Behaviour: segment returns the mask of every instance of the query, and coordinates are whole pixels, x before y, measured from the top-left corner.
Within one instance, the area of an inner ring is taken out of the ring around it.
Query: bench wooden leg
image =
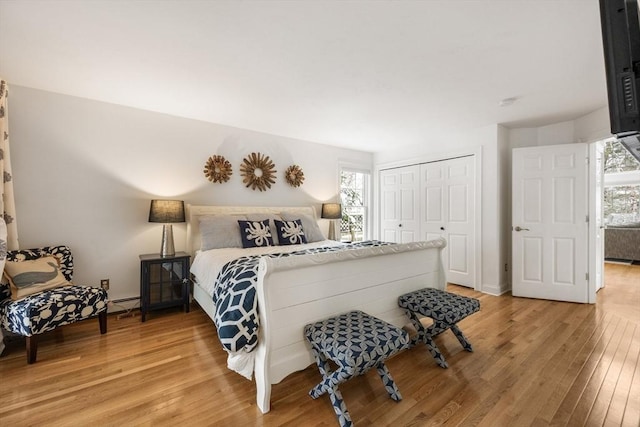
[[[26,350],[27,360],[28,364],[32,364],[36,362],[37,354],[37,335],[31,336],[26,336]]]
[[[98,315],[101,334],[105,334],[107,331],[107,311],[103,311],[105,312],[102,312]]]

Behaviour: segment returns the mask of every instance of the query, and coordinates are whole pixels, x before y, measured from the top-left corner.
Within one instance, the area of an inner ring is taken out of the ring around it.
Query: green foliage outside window
[[[605,143],[604,154],[604,174],[613,173],[635,171],[640,170],[640,164],[618,141],[610,141]]]
[[[640,182],[635,185],[620,185],[608,186],[604,188],[603,201],[603,214],[606,221],[614,217],[640,218]],[[604,154],[604,174],[640,171],[640,164],[618,141],[610,141],[605,143]]]
[[[365,221],[366,180],[367,176],[363,173],[347,171],[342,171],[340,177],[340,189],[342,208],[342,218],[340,226],[341,236],[341,240],[346,241],[360,241],[364,239]]]

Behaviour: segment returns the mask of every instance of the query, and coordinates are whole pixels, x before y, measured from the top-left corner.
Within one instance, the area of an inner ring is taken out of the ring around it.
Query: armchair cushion
[[[0,327],[23,336],[30,336],[54,329],[58,327],[95,316],[107,310],[108,295],[105,290],[95,287],[72,285],[40,292],[23,298],[17,301],[9,299],[0,302]]]
[[[18,262],[5,262],[4,276],[8,279],[11,290],[11,299],[17,300],[29,295],[42,291],[71,284],[62,274],[59,267],[59,259],[53,256],[46,256],[38,259]]]

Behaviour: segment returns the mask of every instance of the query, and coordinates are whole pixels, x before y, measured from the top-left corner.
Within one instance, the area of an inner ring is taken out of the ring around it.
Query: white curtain
[[[5,248],[0,247],[0,252],[4,253],[8,250],[15,250],[19,249],[14,196],[13,187],[12,172],[10,160],[9,140],[8,117],[8,105],[7,100],[9,91],[7,82],[0,78],[0,176],[2,176],[2,185],[0,188],[0,211],[7,227],[7,239]]]

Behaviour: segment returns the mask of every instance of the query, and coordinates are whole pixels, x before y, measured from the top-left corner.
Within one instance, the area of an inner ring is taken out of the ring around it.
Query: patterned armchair
[[[105,334],[107,330],[107,307],[108,297],[106,291],[100,288],[87,286],[69,285],[41,291],[16,300],[11,298],[11,290],[9,284],[0,284],[0,327],[13,333],[26,337],[27,363],[35,363],[37,354],[37,336],[43,332],[50,331],[58,327],[79,321],[98,316],[101,334]],[[70,249],[66,246],[51,246],[34,249],[7,251],[6,261],[25,261],[34,260],[46,256],[55,256],[60,261],[60,272],[71,283],[73,272],[73,258]]]

